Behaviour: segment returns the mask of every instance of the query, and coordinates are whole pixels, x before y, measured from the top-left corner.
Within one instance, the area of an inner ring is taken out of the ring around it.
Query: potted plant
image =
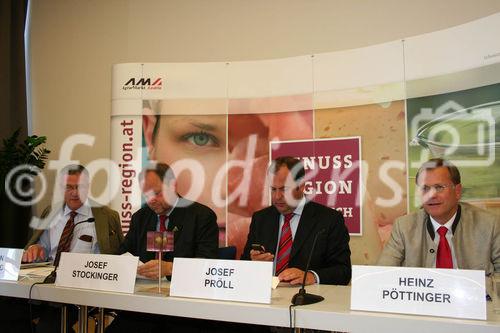
[[[0,247],[21,248],[26,244],[29,231],[29,225],[32,215],[32,209],[31,196],[34,184],[33,179],[45,166],[50,151],[44,147],[46,140],[45,136],[30,135],[20,142],[20,129],[18,129],[8,138],[3,140],[3,146],[0,151]]]

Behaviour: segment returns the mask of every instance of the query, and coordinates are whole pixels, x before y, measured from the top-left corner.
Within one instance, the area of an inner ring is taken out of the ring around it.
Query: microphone
[[[75,227],[80,224],[85,223],[91,223],[95,222],[95,218],[91,217],[92,218],[89,218],[86,220],[75,223],[74,227]]]
[[[317,303],[323,301],[324,297],[318,295],[310,294],[306,293],[305,287],[306,279],[307,274],[309,269],[310,263],[315,247],[319,235],[326,231],[326,228],[322,228],[316,235],[313,241],[312,247],[309,255],[306,267],[304,273],[303,281],[298,293],[293,296],[291,301],[292,305],[305,305]]]
[[[44,279],[43,283],[46,284],[50,284],[55,283],[56,277],[56,271],[57,269],[59,264],[59,260],[61,253],[57,253],[56,255],[55,264],[54,270]],[[95,218],[91,217],[83,221],[78,222],[74,224],[73,229],[78,225],[84,223],[91,223],[95,222]]]

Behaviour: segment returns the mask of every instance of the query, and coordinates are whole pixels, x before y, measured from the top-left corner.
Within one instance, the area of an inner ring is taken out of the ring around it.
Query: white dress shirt
[[[55,216],[48,229],[43,232],[38,242],[44,249],[49,261],[54,260],[57,252],[59,241],[65,226],[70,217],[71,210],[65,205]],[[100,253],[95,228],[95,222],[84,222],[75,226],[69,252],[84,253]],[[75,224],[93,217],[92,211],[88,201],[88,199],[80,208],[76,210],[77,214],[74,219]]]
[[[452,240],[453,238],[453,234],[452,229],[453,223],[456,217],[457,213],[456,213],[443,225],[439,224],[431,215],[430,218],[431,222],[434,229],[435,234],[434,241],[437,246],[438,244],[439,246],[440,236],[437,230],[442,226],[446,227],[448,230],[446,234],[446,238],[450,247],[451,251],[453,266],[453,268],[457,268],[457,262],[453,244]],[[434,261],[434,269],[436,266],[436,261]],[[437,256],[436,254],[436,258],[437,260]]]
[[[295,236],[304,207],[307,198],[303,197],[293,212],[293,216],[290,221],[290,227],[292,235],[292,242],[295,238]],[[280,213],[278,240],[277,246],[275,250],[275,255],[273,263],[273,272],[276,272],[276,266],[277,256],[279,249],[279,241],[281,238],[281,232],[284,222],[284,215]],[[308,270],[315,276],[316,283],[320,283],[319,277],[317,273],[311,270]]]

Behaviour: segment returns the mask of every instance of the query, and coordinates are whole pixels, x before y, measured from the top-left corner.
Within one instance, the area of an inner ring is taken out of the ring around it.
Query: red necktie
[[[168,231],[167,230],[165,221],[166,222],[168,218],[168,216],[167,215],[160,215],[159,218],[160,223],[159,227],[159,231],[162,232]]]
[[[453,268],[453,264],[450,246],[446,238],[446,234],[448,230],[445,226],[440,226],[437,231],[440,237],[438,246],[436,264],[436,268]]]
[[[284,216],[284,221],[283,225],[281,229],[281,234],[279,243],[277,259],[276,264],[276,275],[279,275],[282,271],[288,267],[292,244],[293,240],[292,239],[292,234],[290,224],[290,222],[293,216],[293,213],[289,213]]]
[[[166,226],[168,219],[168,215],[160,215],[159,218],[160,223],[159,227],[159,231],[162,232],[166,232],[166,236],[167,242],[166,247],[164,244],[164,251],[168,252],[173,251],[174,247],[174,236],[172,231],[168,231]]]
[[[77,214],[75,211],[71,211],[70,216],[64,228],[59,241],[55,259],[53,264],[57,267],[59,263],[61,253],[64,252],[69,252],[74,230],[74,218],[75,218]]]

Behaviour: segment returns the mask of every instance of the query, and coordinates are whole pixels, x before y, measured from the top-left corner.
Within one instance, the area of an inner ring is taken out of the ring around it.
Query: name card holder
[[[263,262],[236,260],[226,260],[183,258],[174,258],[172,277],[170,288],[170,296],[186,297],[207,299],[237,301],[246,302],[270,304],[271,300],[272,274],[272,262]]]
[[[476,270],[439,269],[431,268],[388,267],[369,266],[353,266],[353,270],[351,294],[351,310],[359,310],[436,316],[486,320],[485,272]]]
[[[130,293],[134,292],[136,274],[136,270],[138,263],[138,257],[97,254],[71,253],[65,252],[61,254],[60,264],[57,271],[56,286],[98,290]]]
[[[0,280],[18,281],[18,279],[21,263],[23,253],[23,249],[5,248],[0,248]]]

